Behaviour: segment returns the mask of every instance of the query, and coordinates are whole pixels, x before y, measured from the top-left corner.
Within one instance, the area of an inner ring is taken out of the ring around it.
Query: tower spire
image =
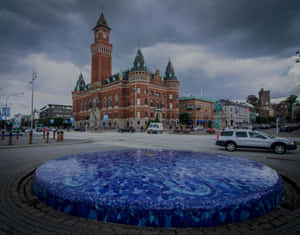
[[[100,16],[97,22],[95,27],[92,29],[94,30],[99,27],[104,27],[110,30],[112,29],[108,26],[108,25],[106,20],[104,16],[103,9],[104,8],[102,8]]]

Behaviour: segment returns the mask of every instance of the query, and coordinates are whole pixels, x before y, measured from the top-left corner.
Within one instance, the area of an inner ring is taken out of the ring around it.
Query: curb
[[[8,149],[25,148],[30,148],[41,147],[58,146],[64,146],[68,145],[79,144],[91,143],[94,141],[90,140],[84,140],[82,141],[75,141],[67,143],[58,143],[42,144],[36,144],[28,145],[30,144],[24,145],[16,145],[4,146],[0,146],[0,150],[3,149]]]

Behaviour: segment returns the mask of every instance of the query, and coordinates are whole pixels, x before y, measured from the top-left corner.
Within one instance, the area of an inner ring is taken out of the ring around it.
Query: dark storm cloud
[[[115,68],[126,68],[131,65],[135,51],[137,47],[150,47],[158,43],[165,42],[174,43],[182,45],[201,45],[224,56],[240,58],[267,56],[287,57],[294,53],[299,44],[300,32],[298,28],[300,21],[300,1],[294,0],[285,1],[279,0],[263,0],[259,1],[239,0],[190,0],[184,1],[166,0],[162,1],[134,0],[115,0],[105,1],[93,0],[89,1],[71,0],[50,0],[46,1],[30,0],[11,0],[2,2],[0,10],[0,74],[11,74],[23,69],[17,60],[33,54],[44,53],[52,59],[64,61],[70,61],[79,67],[90,64],[90,51],[89,47],[93,39],[92,29],[95,25],[102,8],[104,8],[105,17],[112,29],[111,36],[113,47],[113,64]],[[227,79],[226,75],[218,75],[212,84],[203,74],[190,71],[182,75],[186,77],[203,76],[207,92],[213,96],[225,91],[216,87]],[[191,90],[196,89],[197,86],[190,87],[193,82],[182,84],[184,89],[189,86]],[[162,66],[154,63],[148,66],[155,68]]]

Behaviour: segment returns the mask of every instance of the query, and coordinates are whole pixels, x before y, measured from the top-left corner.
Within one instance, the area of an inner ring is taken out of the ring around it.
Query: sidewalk
[[[74,144],[86,143],[90,142],[90,140],[84,139],[74,139],[66,138],[65,137],[63,141],[57,141],[57,134],[55,135],[55,139],[53,139],[53,132],[49,133],[49,143],[47,143],[46,134],[44,140],[43,135],[42,133],[34,133],[32,139],[32,144],[29,144],[29,133],[21,133],[24,134],[17,139],[15,135],[12,138],[12,145],[9,145],[9,137],[5,136],[5,137],[4,141],[0,136],[0,149],[12,148],[31,147],[36,147],[53,145],[57,145]]]

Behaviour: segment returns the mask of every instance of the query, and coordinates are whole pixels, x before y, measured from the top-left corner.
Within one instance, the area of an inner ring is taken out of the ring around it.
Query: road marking
[[[281,158],[269,157],[265,157],[268,159],[276,160],[280,160],[291,161],[300,162],[300,160],[291,159]]]

